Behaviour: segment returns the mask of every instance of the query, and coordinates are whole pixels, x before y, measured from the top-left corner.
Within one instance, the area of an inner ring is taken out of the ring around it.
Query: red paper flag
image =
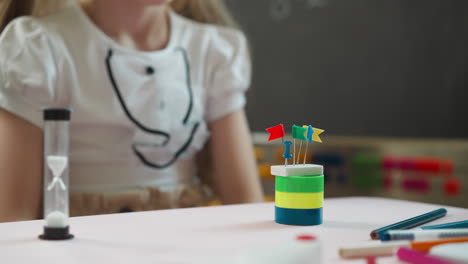
[[[269,141],[284,137],[285,133],[283,124],[282,124],[269,128],[267,128],[266,131],[270,133],[270,137],[268,138],[268,142]]]

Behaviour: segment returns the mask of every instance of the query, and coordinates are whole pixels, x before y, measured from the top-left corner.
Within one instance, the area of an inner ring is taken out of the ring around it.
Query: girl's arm
[[[209,124],[212,135],[210,145],[213,167],[213,180],[214,186],[223,204],[227,204],[253,202],[263,202],[263,195],[257,171],[252,142],[244,110],[239,110]]]
[[[41,216],[42,192],[42,130],[32,124],[5,111],[0,109],[0,222],[36,219]]]

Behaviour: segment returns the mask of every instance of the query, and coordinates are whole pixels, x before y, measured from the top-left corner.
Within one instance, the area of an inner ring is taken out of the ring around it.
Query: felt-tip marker
[[[426,240],[447,238],[468,237],[468,229],[436,229],[432,230],[390,230],[384,233],[380,236],[381,241],[398,240]]]
[[[426,226],[420,228],[426,230],[431,229],[445,229],[464,228],[468,228],[468,220],[463,221],[456,222],[441,224],[438,225]]]
[[[439,245],[451,243],[459,243],[468,242],[468,237],[464,237],[460,238],[456,238],[442,239],[423,241],[410,241],[406,240],[394,241],[383,242],[377,241],[372,241],[368,243],[346,247],[339,248],[339,255],[343,258],[362,258],[370,256],[390,256],[394,255],[396,249],[403,247],[409,248],[423,252],[428,253],[432,247]]]

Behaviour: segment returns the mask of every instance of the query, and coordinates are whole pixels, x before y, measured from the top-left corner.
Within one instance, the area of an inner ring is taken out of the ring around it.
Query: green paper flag
[[[292,135],[293,139],[304,140],[302,141],[307,141],[306,135],[307,133],[307,128],[302,127],[294,125],[293,124],[292,131]]]

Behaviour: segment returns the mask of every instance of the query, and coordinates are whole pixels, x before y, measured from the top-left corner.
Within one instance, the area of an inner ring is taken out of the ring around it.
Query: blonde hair
[[[203,23],[215,24],[230,27],[239,28],[238,24],[228,10],[223,0],[173,0],[171,4],[173,10],[181,15],[193,20]],[[47,15],[53,13],[70,4],[72,1],[60,0],[0,0],[0,33],[8,23],[16,17],[28,15],[39,16]]]
[[[215,24],[235,28],[239,28],[239,25],[231,14],[228,10],[223,0],[173,0],[171,4],[173,10],[181,15],[198,22],[211,24]]]

